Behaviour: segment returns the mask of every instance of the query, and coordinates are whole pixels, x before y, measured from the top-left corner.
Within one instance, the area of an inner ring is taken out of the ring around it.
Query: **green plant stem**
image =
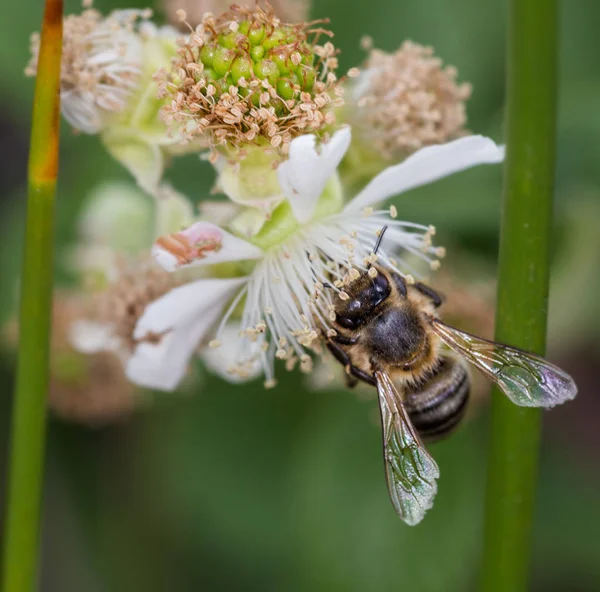
[[[496,337],[499,341],[541,354],[545,351],[553,195],[555,148],[557,44],[557,0],[509,0],[507,146],[499,261],[498,305],[496,323]],[[495,388],[492,397],[491,426],[486,499],[484,548],[481,589],[485,592],[520,592],[528,589],[531,535],[535,504],[541,424],[541,411],[516,407]]]
[[[28,180],[29,184],[23,262],[22,266],[19,332],[19,348],[11,431],[10,457],[3,566],[3,592],[31,592],[36,584],[45,443],[46,401],[49,376],[49,360],[52,301],[55,191],[58,163],[59,102],[60,64],[62,37],[62,0],[46,0],[34,101]]]

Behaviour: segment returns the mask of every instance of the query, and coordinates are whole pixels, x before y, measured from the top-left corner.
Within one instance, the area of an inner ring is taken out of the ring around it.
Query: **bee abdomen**
[[[467,368],[462,361],[450,356],[445,356],[432,375],[419,387],[405,390],[405,405],[413,425],[423,439],[429,441],[444,437],[456,428],[466,411],[470,387],[470,382]]]

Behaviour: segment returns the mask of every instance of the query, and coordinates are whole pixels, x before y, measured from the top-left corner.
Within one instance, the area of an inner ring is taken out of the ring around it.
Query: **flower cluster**
[[[105,18],[92,8],[66,19],[61,91],[64,116],[80,131],[99,134],[109,151],[133,173],[139,184],[152,197],[131,199],[130,192],[113,188],[85,212],[81,244],[72,253],[78,273],[88,290],[93,283],[92,304],[70,328],[71,343],[80,351],[94,356],[104,352],[118,359],[131,383],[155,389],[172,390],[181,385],[195,357],[233,383],[263,375],[266,387],[275,385],[277,364],[310,373],[316,360],[326,354],[325,341],[336,333],[334,302],[348,298],[349,285],[359,277],[377,275],[375,262],[402,275],[409,284],[425,270],[436,270],[445,251],[433,244],[434,227],[398,219],[399,207],[383,205],[389,198],[473,166],[502,161],[504,149],[483,136],[466,136],[464,103],[470,92],[468,85],[456,85],[456,71],[443,67],[429,49],[407,42],[394,54],[373,51],[362,70],[353,67],[345,78],[337,79],[338,53],[323,22],[286,23],[286,2],[273,5],[232,6],[221,14],[188,15],[181,9],[177,18],[187,33],[176,42],[175,30],[154,25],[145,11],[118,11]],[[165,161],[183,151],[199,153],[208,148],[215,171],[215,190],[225,194],[227,201],[201,200],[197,209],[163,180]],[[343,173],[344,167],[365,181],[357,190]],[[29,73],[35,73],[37,49],[35,37]],[[377,153],[376,167],[363,155]],[[344,87],[352,99],[343,104]],[[386,229],[375,255],[373,247]]]
[[[209,138],[211,146],[224,148],[226,152],[256,144],[264,144],[286,153],[293,138],[306,133],[321,132],[336,121],[331,107],[342,105],[341,91],[333,71],[337,65],[333,43],[317,44],[319,37],[332,35],[327,30],[306,24],[289,25],[281,23],[271,8],[250,10],[234,6],[217,18],[208,12],[178,50],[178,58],[169,72],[164,72],[160,92],[171,100],[163,109],[166,121],[180,134],[190,139],[200,136]],[[186,19],[183,11],[180,18]]]

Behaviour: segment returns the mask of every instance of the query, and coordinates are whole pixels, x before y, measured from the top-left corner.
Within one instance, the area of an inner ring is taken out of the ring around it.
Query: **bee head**
[[[386,276],[380,273],[373,278],[367,274],[365,274],[353,282],[349,290],[350,296],[346,301],[338,297],[335,308],[336,314],[336,322],[342,327],[346,329],[355,330],[364,325],[373,314],[379,305],[383,303],[391,294],[391,286]]]

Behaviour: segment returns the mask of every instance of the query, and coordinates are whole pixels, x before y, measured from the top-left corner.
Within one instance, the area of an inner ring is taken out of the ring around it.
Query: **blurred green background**
[[[112,425],[94,429],[52,418],[50,424],[43,534],[42,590],[63,592],[235,590],[288,591],[467,591],[475,588],[481,548],[485,448],[488,420],[485,402],[476,406],[472,419],[448,440],[431,447],[442,473],[437,501],[422,524],[411,529],[396,519],[385,488],[374,399],[365,400],[342,389],[314,392],[296,375],[282,374],[279,388],[265,392],[260,383],[240,387],[207,376],[198,392],[157,397],[156,403]],[[546,414],[534,548],[533,591],[600,591],[600,428],[598,309],[600,254],[600,56],[597,27],[600,11],[597,0],[562,2],[561,80],[554,273],[550,311],[550,358],[572,373],[581,387],[578,400]],[[433,46],[445,62],[458,67],[461,80],[473,82],[474,92],[468,107],[469,129],[503,140],[505,2],[494,0],[373,0],[360,4],[339,0],[314,0],[312,17],[330,17],[343,71],[363,61],[358,39],[368,33],[380,49],[395,50],[405,38]],[[42,0],[22,0],[4,4],[0,40],[0,221],[1,319],[5,323],[14,313],[25,191],[27,142],[33,82],[24,78],[29,33],[40,26]],[[493,284],[502,171],[497,167],[481,167],[396,199],[401,219],[437,224],[440,243],[450,247],[445,269],[455,282],[466,281],[473,291]],[[95,137],[77,136],[63,126],[57,236],[59,250],[74,239],[77,214],[85,194],[102,180],[128,180],[126,172],[108,157]],[[214,177],[208,165],[192,157],[177,162],[168,175],[178,188],[197,199],[207,196]],[[14,358],[7,353],[0,366],[0,475],[5,476],[7,432]],[[122,6],[115,0],[97,0],[96,7],[103,11]],[[58,266],[57,284],[69,281],[66,272]],[[67,11],[78,11],[78,2],[67,1]]]

